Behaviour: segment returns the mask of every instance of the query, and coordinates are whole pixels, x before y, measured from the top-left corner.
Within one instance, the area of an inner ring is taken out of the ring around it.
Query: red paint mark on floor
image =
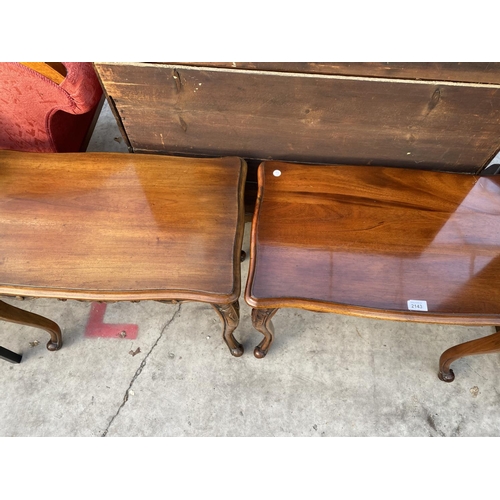
[[[97,303],[95,302],[91,304],[90,314],[85,331],[85,337],[94,338],[98,337],[136,339],[138,332],[138,325],[134,324],[109,324],[103,322],[105,313],[107,307],[107,303]]]

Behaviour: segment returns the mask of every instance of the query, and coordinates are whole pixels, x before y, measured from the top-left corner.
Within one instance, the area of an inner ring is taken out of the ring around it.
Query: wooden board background
[[[407,167],[459,172],[477,172],[493,158],[500,146],[500,84],[368,77],[209,67],[151,63],[96,63],[95,66],[107,95],[111,97],[132,150],[138,152],[163,152],[174,154],[213,156],[234,155],[256,160],[270,159],[312,163],[335,163]],[[461,81],[468,72],[477,80],[478,68],[461,69]],[[483,77],[493,74],[499,76],[498,63],[490,70],[483,69]],[[435,76],[439,68],[432,66],[427,69],[426,76]],[[365,72],[376,74],[375,67],[368,65]]]
[[[163,64],[173,64],[227,68],[252,69],[257,70],[336,75],[429,80],[491,84],[500,84],[500,62],[414,62],[410,63],[348,62],[339,63],[327,62],[215,62],[193,63],[172,62]]]

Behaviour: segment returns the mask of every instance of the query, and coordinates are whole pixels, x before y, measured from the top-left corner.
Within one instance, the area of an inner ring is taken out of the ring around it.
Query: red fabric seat
[[[20,63],[0,63],[0,149],[39,152],[75,152],[80,150],[84,144],[102,95],[102,89],[93,67],[92,63],[63,63],[67,71],[65,79],[58,85],[48,78]]]

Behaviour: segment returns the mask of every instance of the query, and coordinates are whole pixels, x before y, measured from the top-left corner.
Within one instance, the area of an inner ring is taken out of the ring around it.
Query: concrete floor
[[[0,360],[2,395],[0,402],[0,436],[500,436],[500,355],[494,354],[465,358],[453,364],[456,380],[450,384],[442,383],[436,376],[440,353],[453,345],[493,333],[494,329],[441,326],[362,319],[340,315],[315,313],[292,309],[280,310],[274,319],[276,339],[267,357],[261,361],[253,357],[253,348],[263,337],[251,327],[250,308],[241,300],[242,318],[235,334],[247,350],[241,358],[232,358],[221,337],[221,324],[214,310],[208,304],[192,303],[169,305],[152,302],[108,304],[104,322],[138,324],[138,338],[94,338],[84,336],[92,304],[73,301],[6,299],[10,303],[48,317],[59,323],[63,331],[64,347],[54,354],[44,348],[49,336],[42,331],[2,322],[0,344],[23,355],[22,363],[15,365]],[[127,151],[113,117],[105,105],[89,148],[93,151]],[[248,259],[243,264],[243,287],[247,276]],[[247,223],[244,250],[249,251]]]

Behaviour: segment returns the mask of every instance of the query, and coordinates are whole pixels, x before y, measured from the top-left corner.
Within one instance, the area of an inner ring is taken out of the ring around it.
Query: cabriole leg
[[[51,351],[56,351],[62,347],[62,336],[61,331],[58,325],[52,321],[44,317],[18,308],[1,301],[0,302],[0,320],[4,320],[13,323],[25,325],[42,329],[46,331],[50,334],[51,339],[47,344],[47,349]]]
[[[259,345],[254,348],[254,357],[261,358],[265,357],[273,341],[274,331],[274,327],[271,320],[274,315],[279,309],[260,309],[252,308],[252,321],[254,328],[264,335],[264,338]]]
[[[496,326],[496,333],[495,333],[486,337],[474,340],[454,346],[448,349],[441,355],[439,363],[439,371],[438,376],[442,381],[451,382],[455,379],[454,371],[449,366],[455,361],[460,358],[471,355],[493,353],[500,352],[500,327]]]
[[[239,323],[240,316],[239,307],[239,301],[228,304],[211,304],[218,313],[222,321],[224,329],[223,332],[223,338],[233,356],[240,357],[244,351],[243,346],[237,341],[233,335],[233,333]]]

